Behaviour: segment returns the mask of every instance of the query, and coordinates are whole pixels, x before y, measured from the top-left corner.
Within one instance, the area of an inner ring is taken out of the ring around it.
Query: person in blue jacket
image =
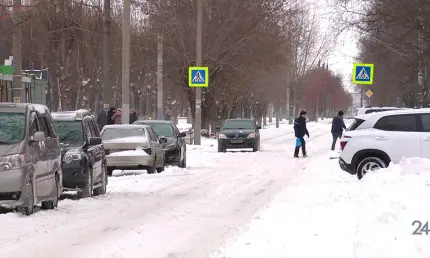
[[[307,157],[304,136],[307,135],[309,139],[309,133],[306,126],[306,115],[307,115],[306,111],[302,110],[299,115],[299,117],[294,120],[294,127],[295,137],[297,138],[297,142],[294,153],[294,158],[298,158],[298,156],[300,148],[301,146],[302,150],[303,157]]]
[[[338,137],[339,139],[341,138],[343,133],[343,129],[347,130],[343,119],[344,112],[343,111],[339,111],[337,116],[333,118],[332,122],[332,126],[331,131],[333,139],[331,149],[333,152],[335,149],[336,144]]]

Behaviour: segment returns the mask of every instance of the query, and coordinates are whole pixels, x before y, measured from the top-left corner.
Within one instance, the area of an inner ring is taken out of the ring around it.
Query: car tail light
[[[349,141],[341,141],[340,144],[342,152],[343,151],[345,147],[348,142]],[[344,136],[343,138],[344,138],[348,139],[352,137],[348,136]]]
[[[348,142],[346,141],[341,141],[340,144],[342,152],[343,151],[345,147]]]

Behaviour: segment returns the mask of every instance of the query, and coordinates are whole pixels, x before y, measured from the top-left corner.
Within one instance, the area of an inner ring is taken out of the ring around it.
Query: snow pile
[[[226,243],[213,257],[295,257],[340,257],[344,258],[351,257],[430,257],[430,234],[412,235],[419,224],[411,224],[416,220],[421,221],[423,225],[430,220],[430,206],[426,200],[430,195],[430,160],[416,158],[404,160],[399,164],[369,174],[360,181],[355,177],[340,170],[337,160],[331,160],[321,157],[306,169],[297,173],[301,174],[288,182],[286,187],[272,202],[266,209],[256,213],[248,228],[235,238]]]

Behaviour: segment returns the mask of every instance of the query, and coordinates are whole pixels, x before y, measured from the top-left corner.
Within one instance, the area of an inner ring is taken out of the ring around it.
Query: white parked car
[[[392,162],[397,163],[403,158],[417,157],[430,158],[430,109],[406,109],[404,110],[388,111],[368,114],[356,117],[353,123],[343,135],[340,142],[341,148],[341,153],[339,159],[340,167],[345,171],[353,175],[357,175],[359,180],[369,171],[386,167]]]
[[[165,157],[162,143],[167,142],[167,138],[161,137],[159,138],[150,126],[146,125],[106,125],[101,132],[101,136],[106,155],[108,174],[111,177],[113,170],[118,169],[124,170],[129,169],[146,169],[150,175],[151,174],[164,171],[165,161]]]

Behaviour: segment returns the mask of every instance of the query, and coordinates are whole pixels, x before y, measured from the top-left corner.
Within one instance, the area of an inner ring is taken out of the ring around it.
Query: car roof
[[[28,103],[15,103],[5,102],[1,102],[0,105],[0,111],[5,112],[26,112],[27,108],[30,109],[35,109],[39,112],[41,113],[45,113],[45,111],[49,111],[49,109],[45,106],[40,104]]]
[[[170,124],[171,122],[172,121],[162,120],[138,120],[134,122],[134,124],[143,123],[150,123],[155,124],[153,123],[166,124]]]
[[[105,129],[116,129],[129,128],[127,129],[134,128],[150,128],[150,126],[149,125],[137,124],[116,124],[112,125],[107,125],[102,128]]]
[[[428,108],[425,108],[421,109],[399,109],[386,111],[370,113],[357,116],[355,118],[366,120],[373,118],[377,118],[392,115],[396,115],[413,114],[417,114],[430,113],[430,109]]]
[[[78,109],[80,110],[70,111],[52,112],[51,114],[53,118],[54,121],[79,121],[83,119],[84,117],[91,116],[91,114],[89,110],[83,109]]]
[[[245,118],[236,118],[234,119],[226,119],[225,122],[228,121],[253,121],[253,119]]]

